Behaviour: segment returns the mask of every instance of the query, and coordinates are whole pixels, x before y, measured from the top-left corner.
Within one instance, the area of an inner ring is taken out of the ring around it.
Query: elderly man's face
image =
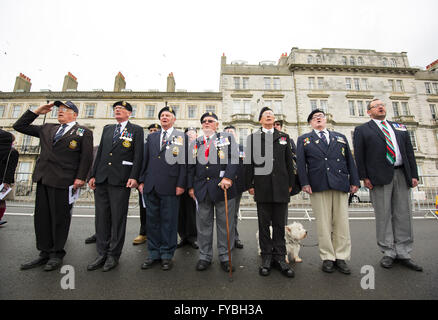
[[[71,122],[76,120],[77,116],[77,115],[72,109],[68,108],[65,106],[61,105],[58,109],[58,116],[57,114],[58,121],[59,123],[64,124]]]
[[[377,120],[384,120],[386,117],[386,107],[384,103],[380,100],[374,100],[376,101],[372,101],[370,105],[370,109],[366,111],[370,117]]]
[[[275,121],[275,117],[274,112],[270,110],[265,110],[267,111],[263,112],[262,116],[259,122],[261,123],[263,127],[272,127]]]
[[[161,126],[164,130],[166,130],[172,127],[176,119],[173,113],[172,113],[168,111],[163,111],[160,116],[160,120]]]
[[[315,113],[312,117],[310,121],[310,125],[311,125],[313,129],[322,130],[326,128],[326,117],[323,113],[319,112],[320,113]]]
[[[195,140],[197,137],[197,132],[193,130],[188,130],[187,133],[186,133],[188,137],[190,142]]]
[[[282,127],[281,123],[277,122],[274,123],[274,128],[280,131],[282,131]]]
[[[131,111],[129,111],[125,108],[122,106],[117,106],[113,109],[114,111],[114,116],[118,123],[123,122],[128,120],[131,114]]]
[[[202,121],[202,130],[206,135],[210,135],[217,130],[219,124],[217,120],[215,118],[208,116],[206,116]]]

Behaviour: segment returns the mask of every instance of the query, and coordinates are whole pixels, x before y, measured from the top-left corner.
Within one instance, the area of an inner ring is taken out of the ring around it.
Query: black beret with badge
[[[118,106],[120,106],[131,112],[132,112],[132,107],[128,102],[124,101],[118,101],[113,104],[113,109]]]
[[[323,113],[325,116],[325,112],[323,110],[319,109],[316,109],[312,111],[309,115],[307,119],[307,122],[310,123],[310,121],[311,121],[314,114],[319,113]]]
[[[269,110],[272,111],[272,109],[268,107],[263,107],[260,112],[259,117],[259,121],[260,121],[264,112]]]
[[[72,110],[76,113],[78,114],[79,112],[77,107],[73,102],[69,101],[67,101],[64,103],[60,101],[54,101],[54,105],[58,107],[62,106],[61,105],[66,107]]]
[[[161,126],[158,124],[152,124],[147,128],[148,130],[155,129],[161,129]]]
[[[217,120],[218,120],[218,118],[216,114],[212,112],[207,112],[205,113],[201,116],[200,120],[201,124],[203,120],[205,117],[211,117]]]
[[[176,118],[176,115],[175,110],[171,107],[166,106],[164,107],[160,110],[160,111],[158,115],[158,119],[160,119],[162,112],[166,111],[172,113]]]

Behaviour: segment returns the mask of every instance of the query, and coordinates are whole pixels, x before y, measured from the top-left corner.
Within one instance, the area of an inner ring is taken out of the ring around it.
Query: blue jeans
[[[177,244],[177,229],[178,223],[179,197],[171,195],[161,195],[152,190],[151,192],[144,195],[145,197],[147,228],[148,245],[149,257],[154,260],[165,259],[170,259],[173,257]]]

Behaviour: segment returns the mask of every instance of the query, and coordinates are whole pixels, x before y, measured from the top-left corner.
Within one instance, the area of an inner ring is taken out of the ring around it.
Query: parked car
[[[361,187],[355,194],[350,194],[349,199],[349,204],[354,203],[366,202],[370,202],[370,198],[369,189],[365,187]]]

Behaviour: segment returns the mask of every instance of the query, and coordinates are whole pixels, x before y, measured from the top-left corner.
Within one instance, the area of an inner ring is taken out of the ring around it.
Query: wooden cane
[[[228,248],[229,266],[230,270],[229,271],[229,281],[231,282],[233,281],[232,274],[232,263],[231,258],[230,239],[229,225],[228,218],[228,208],[227,193],[227,189],[224,189],[225,203],[226,222],[227,234]]]

